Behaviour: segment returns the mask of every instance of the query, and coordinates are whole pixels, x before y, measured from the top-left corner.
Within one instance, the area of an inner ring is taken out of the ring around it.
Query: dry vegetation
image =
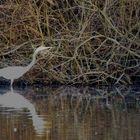
[[[110,84],[128,84],[133,82],[133,77],[140,75],[140,4],[140,0],[58,0],[41,0],[43,1],[35,0],[1,0],[0,9],[0,66],[3,67],[7,65],[25,65],[30,62],[33,49],[39,46],[42,42],[47,46],[53,47],[50,52],[39,56],[39,61],[33,69],[22,78],[27,79],[31,82],[42,79],[44,83],[59,82],[65,84],[71,83],[74,84],[78,83],[91,84],[95,83]]]

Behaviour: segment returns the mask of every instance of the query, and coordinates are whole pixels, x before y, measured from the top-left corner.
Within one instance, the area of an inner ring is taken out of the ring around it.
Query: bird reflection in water
[[[45,122],[42,117],[38,115],[34,106],[30,101],[23,96],[18,93],[18,92],[12,90],[14,89],[9,90],[11,91],[8,91],[4,94],[0,94],[0,106],[8,108],[12,108],[18,110],[25,109],[25,108],[29,110],[30,115],[32,118],[33,126],[38,136],[39,135],[40,135],[44,133],[45,127]],[[17,130],[17,128],[13,128],[13,131],[16,132]]]

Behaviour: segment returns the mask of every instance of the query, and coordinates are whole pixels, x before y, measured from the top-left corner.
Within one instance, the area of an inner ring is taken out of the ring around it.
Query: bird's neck
[[[26,66],[29,71],[30,67],[31,69],[34,64],[35,64],[36,60],[36,57],[37,53],[34,53],[33,56],[32,60],[28,66]]]

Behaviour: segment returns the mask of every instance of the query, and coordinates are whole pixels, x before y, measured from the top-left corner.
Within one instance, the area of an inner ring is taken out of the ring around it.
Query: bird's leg
[[[11,79],[11,85],[10,83],[11,89],[12,92],[13,90],[13,81],[15,80]]]

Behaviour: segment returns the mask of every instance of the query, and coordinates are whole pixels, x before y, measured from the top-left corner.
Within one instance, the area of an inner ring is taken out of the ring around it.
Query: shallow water
[[[0,89],[0,140],[140,140],[140,92],[139,88],[125,87],[114,88],[104,87],[98,87],[94,88],[88,87],[82,87],[78,88],[74,87],[68,87],[63,86],[59,87],[50,87],[44,88],[38,87],[30,87],[23,89],[17,88],[13,91],[8,90],[2,87]]]

